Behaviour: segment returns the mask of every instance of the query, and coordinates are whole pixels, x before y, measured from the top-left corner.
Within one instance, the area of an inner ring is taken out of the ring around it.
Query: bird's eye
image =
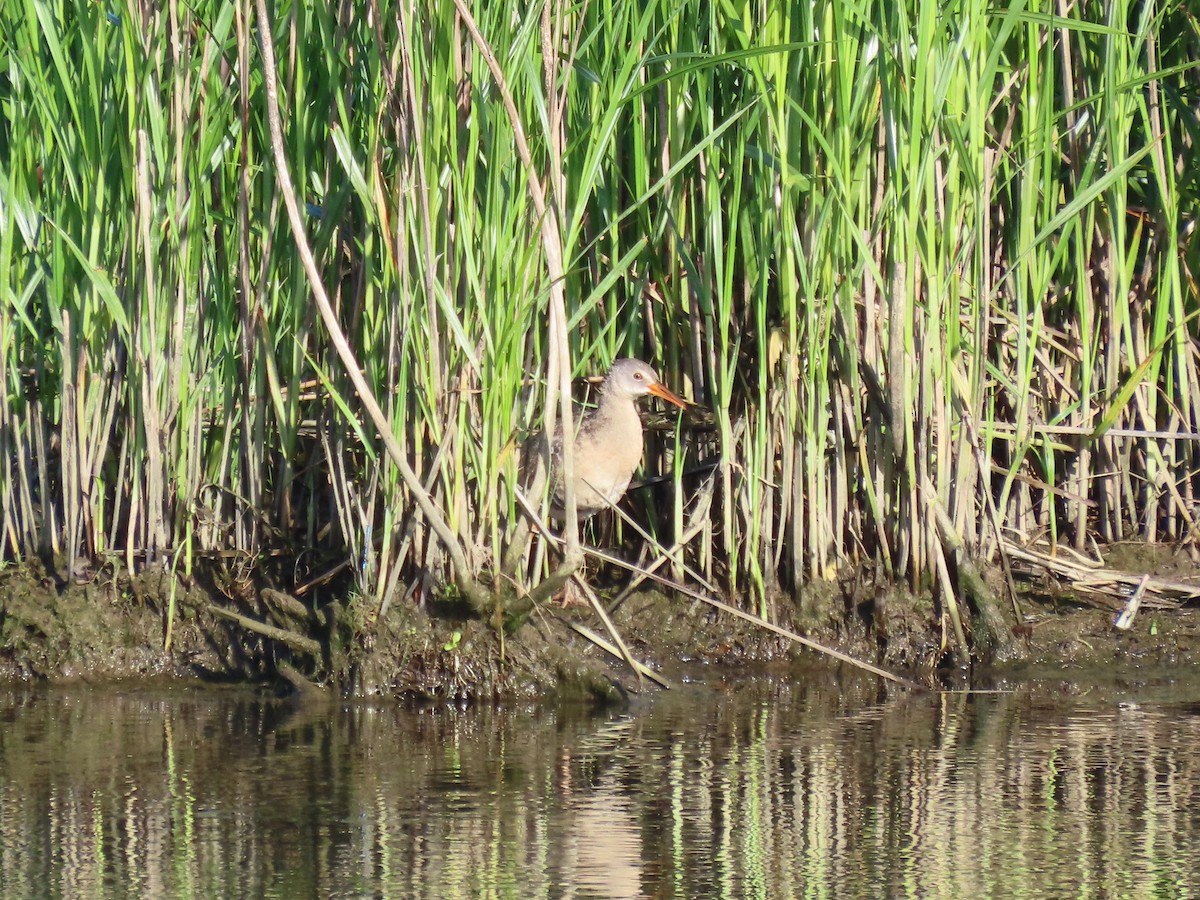
[[[643,380],[643,375],[639,372],[635,372],[634,376],[636,380]]]

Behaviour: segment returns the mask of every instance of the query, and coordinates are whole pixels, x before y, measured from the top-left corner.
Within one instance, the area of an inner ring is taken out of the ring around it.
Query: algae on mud
[[[556,638],[549,638],[546,623],[532,624],[502,644],[483,622],[434,608],[432,615],[413,605],[395,604],[384,619],[368,625],[354,619],[354,604],[316,641],[321,650],[313,655],[239,626],[213,610],[231,601],[215,591],[177,586],[175,601],[178,613],[170,649],[163,644],[170,578],[164,571],[58,588],[38,562],[9,567],[0,574],[0,679],[105,680],[171,675],[209,679],[276,680],[284,664],[308,680],[328,684],[341,693],[363,696],[382,695],[436,702],[557,695],[612,700],[618,695],[603,671]]]
[[[309,681],[327,686],[335,696],[386,696],[427,703],[556,698],[619,703],[637,684],[630,671],[575,635],[563,620],[589,615],[585,612],[540,606],[517,633],[503,636],[453,603],[396,604],[381,621],[357,619],[353,601],[328,632],[312,631],[322,649],[311,656],[213,615],[213,605],[231,601],[196,585],[175,587],[179,615],[170,650],[164,649],[164,625],[170,585],[163,571],[57,588],[37,562],[0,571],[0,679],[104,680],[169,676],[283,682],[280,673],[285,666]],[[1200,609],[1144,612],[1130,632],[1113,632],[1111,612],[1031,594],[1024,598],[1028,620],[1012,654],[989,670],[977,666],[975,678],[990,672],[1136,670],[1200,664]],[[826,666],[810,652],[700,604],[647,591],[628,598],[612,615],[634,655],[672,679],[714,666],[753,672],[798,658]],[[788,622],[793,628],[852,655],[935,683],[946,643],[937,639],[939,622],[931,599],[896,590],[825,598],[816,608],[841,607],[839,615]]]

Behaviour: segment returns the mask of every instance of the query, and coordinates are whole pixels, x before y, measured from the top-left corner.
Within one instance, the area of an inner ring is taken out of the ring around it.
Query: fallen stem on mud
[[[645,570],[616,556],[594,548],[583,546],[584,553],[595,558],[641,574],[650,579],[683,594],[779,636],[885,679],[915,690],[924,691],[925,687],[874,665],[818,643],[703,593],[689,588],[659,574]]]
[[[1081,601],[1119,611],[1124,608],[1130,596],[1141,587],[1144,592],[1143,606],[1149,609],[1176,609],[1185,604],[1200,601],[1200,585],[1151,575],[1142,588],[1145,573],[1139,573],[1107,568],[1103,561],[1088,560],[1067,547],[1048,548],[1046,553],[1006,541],[1008,553],[1031,570],[1031,574],[1047,575],[1066,580]]]
[[[612,656],[627,662],[632,666],[639,676],[643,676],[653,681],[661,687],[668,690],[672,687],[667,680],[640,661],[632,660],[623,654],[621,649],[590,629],[580,623],[562,619],[558,620],[581,636]]]
[[[215,615],[233,622],[247,630],[280,642],[295,650],[317,656],[321,655],[321,644],[316,640],[288,630],[269,625],[209,603],[206,608]]]
[[[701,592],[691,589],[655,572],[652,568],[641,567],[599,549],[582,545],[582,553],[618,566],[636,574],[641,578],[651,580],[801,645],[901,685],[917,690],[926,690],[922,685],[818,643],[723,602]],[[533,525],[540,531],[544,539],[557,543],[562,543],[537,516],[519,489],[516,493],[518,502],[533,521]],[[644,537],[662,550],[662,546],[617,508],[618,513]],[[680,560],[686,571],[691,570]]]
[[[630,652],[622,637],[609,616],[595,592],[577,572],[573,577],[574,582],[583,590],[594,611],[609,633],[619,651],[621,657],[637,675],[640,689],[643,685],[641,668]]]

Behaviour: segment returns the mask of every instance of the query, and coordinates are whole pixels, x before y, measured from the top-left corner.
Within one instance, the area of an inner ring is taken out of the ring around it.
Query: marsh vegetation
[[[398,605],[455,592],[488,619],[578,566],[579,545],[501,565],[525,519],[516,496],[516,446],[567,410],[573,382],[628,354],[653,361],[664,382],[698,406],[651,429],[642,488],[624,506],[671,555],[663,568],[676,582],[706,583],[758,616],[795,603],[815,617],[830,594],[802,589],[860,568],[934,593],[952,657],[966,659],[975,640],[960,578],[964,559],[996,560],[1002,538],[1086,547],[1092,539],[1196,542],[1198,385],[1196,308],[1200,22],[1189,3],[898,3],[516,2],[276,3],[212,0],[155,4],[0,1],[0,383],[0,553],[6,561],[41,555],[65,581],[162,565],[181,584],[201,574],[239,606],[255,608],[264,584],[301,599],[351,597],[360,631]],[[618,521],[604,542],[643,547],[643,538]]]

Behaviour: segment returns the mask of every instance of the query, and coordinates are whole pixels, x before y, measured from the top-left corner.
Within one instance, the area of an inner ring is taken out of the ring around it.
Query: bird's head
[[[647,394],[655,395],[683,409],[687,406],[686,402],[661,383],[657,374],[651,366],[641,360],[630,358],[624,358],[616,361],[608,372],[602,389],[605,393],[634,399]]]

